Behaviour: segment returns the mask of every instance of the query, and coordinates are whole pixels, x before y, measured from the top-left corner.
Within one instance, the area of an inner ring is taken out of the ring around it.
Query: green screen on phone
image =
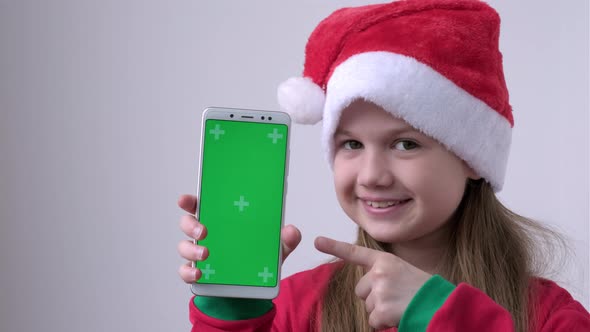
[[[208,119],[204,126],[199,214],[199,221],[207,227],[208,233],[207,237],[197,243],[208,248],[210,256],[204,261],[195,263],[203,273],[198,283],[250,286],[275,287],[278,281],[281,225],[286,164],[288,126],[280,124],[214,120]]]

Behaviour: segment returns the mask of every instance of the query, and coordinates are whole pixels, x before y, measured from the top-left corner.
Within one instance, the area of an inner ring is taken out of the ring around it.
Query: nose
[[[391,186],[394,181],[394,176],[392,170],[392,161],[388,158],[387,153],[380,151],[371,151],[367,149],[363,156],[357,178],[357,184],[368,188],[385,187]]]

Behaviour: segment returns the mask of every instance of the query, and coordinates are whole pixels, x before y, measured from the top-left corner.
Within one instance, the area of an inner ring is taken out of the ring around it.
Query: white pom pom
[[[322,117],[325,100],[325,95],[322,89],[309,78],[305,77],[293,77],[279,85],[277,93],[279,105],[282,111],[287,112],[295,122],[303,124],[314,124],[320,121]]]

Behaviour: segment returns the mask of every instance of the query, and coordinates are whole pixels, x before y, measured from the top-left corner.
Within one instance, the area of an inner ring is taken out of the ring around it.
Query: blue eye
[[[415,149],[419,147],[419,146],[416,142],[409,140],[401,140],[397,142],[394,145],[395,148],[402,151],[407,151]]]
[[[360,142],[353,140],[347,140],[349,141],[345,141],[343,144],[344,149],[351,150],[359,149],[362,148],[362,144]]]

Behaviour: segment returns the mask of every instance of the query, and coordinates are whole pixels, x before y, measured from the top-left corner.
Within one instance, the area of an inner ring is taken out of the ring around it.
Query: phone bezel
[[[285,207],[288,185],[288,177],[290,150],[290,138],[291,120],[288,114],[283,112],[232,108],[218,107],[208,107],[203,111],[201,126],[201,136],[199,154],[197,185],[197,197],[200,198],[201,192],[201,177],[204,139],[206,120],[223,120],[243,122],[249,122],[287,125],[287,145],[285,165],[285,171],[281,223],[281,229],[284,225]],[[269,299],[275,298],[278,294],[280,286],[282,263],[282,243],[279,247],[278,260],[278,264],[277,283],[275,287],[249,286],[226,285],[214,284],[200,284],[196,282],[191,284],[191,291],[196,295],[222,297]],[[199,211],[198,207],[194,215],[199,219]],[[195,262],[192,262],[192,266],[195,267]],[[270,116],[273,120],[268,120]]]

